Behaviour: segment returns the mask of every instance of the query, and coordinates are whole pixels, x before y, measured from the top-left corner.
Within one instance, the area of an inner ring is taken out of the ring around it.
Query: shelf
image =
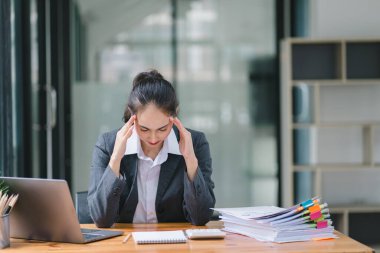
[[[356,204],[345,206],[337,206],[333,205],[329,206],[331,217],[333,221],[335,229],[343,233],[348,235],[354,239],[366,244],[371,244],[379,242],[378,235],[378,228],[380,224],[379,220],[380,216],[380,205],[376,204],[360,203],[354,203]]]
[[[319,89],[319,98],[315,106],[317,106],[318,112],[318,118],[319,122],[373,122],[380,121],[380,111],[377,109],[380,108],[380,100],[378,99],[380,92],[380,82],[379,85],[363,86],[358,85],[352,86],[330,86],[323,89]]]
[[[336,171],[343,170],[347,171],[350,170],[371,169],[379,169],[380,171],[380,164],[329,164],[320,164],[316,165],[312,164],[314,165],[293,165],[294,171],[294,172],[313,171],[317,170],[330,171]]]
[[[293,44],[291,49],[292,51],[292,79],[297,80],[312,79],[310,80],[319,79],[323,79],[328,80],[335,79],[339,79],[342,77],[341,68],[340,61],[341,63],[341,43],[331,42],[332,43],[298,44]]]
[[[365,213],[380,212],[380,204],[378,205],[371,204],[365,203],[359,203],[355,205],[351,204],[352,205],[329,205],[329,207],[330,213],[334,214],[345,213],[343,212],[356,213]]]
[[[370,121],[366,122],[338,122],[320,123],[316,124],[312,123],[294,123],[292,126],[293,129],[308,128],[312,127],[331,128],[351,127],[380,127],[380,121],[375,121],[371,122]]]
[[[283,198],[285,204],[294,204],[296,177],[300,174],[314,173],[317,178],[308,177],[307,180],[315,180],[314,191],[321,191],[321,177],[329,173],[347,172],[351,177],[353,173],[374,173],[380,176],[380,158],[378,154],[380,149],[380,116],[378,95],[380,91],[380,40],[358,40],[332,39],[328,40],[300,39],[286,39],[283,44],[282,62],[283,66],[281,92],[283,99],[282,109],[283,120],[282,159],[284,175],[283,184]]]
[[[358,85],[330,85],[326,87],[309,85],[295,85],[291,86],[290,100],[291,99],[292,120],[289,124],[292,129],[294,125],[298,125],[294,128],[307,127],[343,127],[343,125],[350,126],[370,125],[374,124],[379,125],[380,121],[380,111],[376,108],[380,108],[380,101],[378,97],[380,93],[380,79],[377,84],[368,86]]]
[[[329,80],[294,80],[292,84],[292,86],[308,85],[313,86],[346,86],[348,85],[353,86],[358,85],[356,86],[373,85],[380,85],[380,79],[333,79]]]
[[[348,235],[355,235],[360,238],[356,231],[376,231],[380,224],[380,195],[374,194],[380,190],[380,112],[380,102],[378,98],[380,93],[380,39],[368,39],[311,39],[285,39],[281,46],[281,102],[281,139],[281,158],[282,170],[281,187],[282,205],[289,206],[315,195],[319,196],[328,203],[336,229]],[[367,233],[365,239],[369,239]]]
[[[291,38],[287,39],[288,42],[292,44],[313,44],[313,45],[317,44],[334,43],[342,43],[342,40],[340,39],[320,39],[304,38],[300,38],[294,37],[296,38]],[[361,39],[360,42],[362,41]],[[363,40],[366,41],[368,40]]]
[[[347,59],[346,68],[347,78],[352,79],[361,79],[366,78],[373,79],[380,78],[380,42],[346,42],[346,61]]]

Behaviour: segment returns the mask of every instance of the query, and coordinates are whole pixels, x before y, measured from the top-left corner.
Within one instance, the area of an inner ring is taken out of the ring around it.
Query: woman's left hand
[[[187,169],[187,173],[190,180],[193,181],[194,177],[195,177],[198,166],[198,161],[195,155],[193,145],[191,133],[183,126],[181,122],[177,117],[175,118],[171,117],[170,120],[176,125],[178,129],[180,134],[179,147],[180,151],[184,158],[186,163]]]

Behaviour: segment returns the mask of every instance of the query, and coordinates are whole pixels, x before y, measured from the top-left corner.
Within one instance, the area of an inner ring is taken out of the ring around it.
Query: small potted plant
[[[2,180],[0,182],[0,248],[5,248],[10,246],[10,231],[9,214],[12,209],[18,198],[18,194],[13,194],[9,196],[8,194],[9,190],[9,186]]]

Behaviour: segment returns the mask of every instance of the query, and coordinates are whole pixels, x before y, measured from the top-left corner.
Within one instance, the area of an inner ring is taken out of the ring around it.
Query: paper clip
[[[319,204],[315,205],[314,205],[308,208],[308,210],[311,212],[309,213],[313,213],[317,212],[321,210],[321,208]]]
[[[319,222],[324,220],[330,218],[330,215],[328,214],[324,214],[326,215],[320,215],[322,216],[317,219],[313,221],[315,222]]]
[[[307,208],[313,205],[314,203],[312,199],[310,199],[306,201],[301,203],[301,206],[306,209]]]
[[[307,209],[307,208],[316,204],[319,204],[319,200],[320,201],[318,197],[312,197],[314,198],[305,201],[300,204],[300,207],[304,208],[302,209]]]
[[[321,217],[322,215],[321,211],[317,211],[317,212],[310,213],[310,218],[311,220],[315,220]]]
[[[317,229],[325,228],[329,225],[328,220],[322,220],[324,221],[317,222],[316,227],[317,225]]]

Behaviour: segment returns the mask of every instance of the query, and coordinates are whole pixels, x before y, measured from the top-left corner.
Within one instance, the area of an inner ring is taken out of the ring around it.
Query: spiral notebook
[[[174,231],[163,231],[141,232],[132,232],[132,234],[134,241],[138,244],[160,244],[181,243],[186,243],[187,239],[182,230],[178,230]]]

